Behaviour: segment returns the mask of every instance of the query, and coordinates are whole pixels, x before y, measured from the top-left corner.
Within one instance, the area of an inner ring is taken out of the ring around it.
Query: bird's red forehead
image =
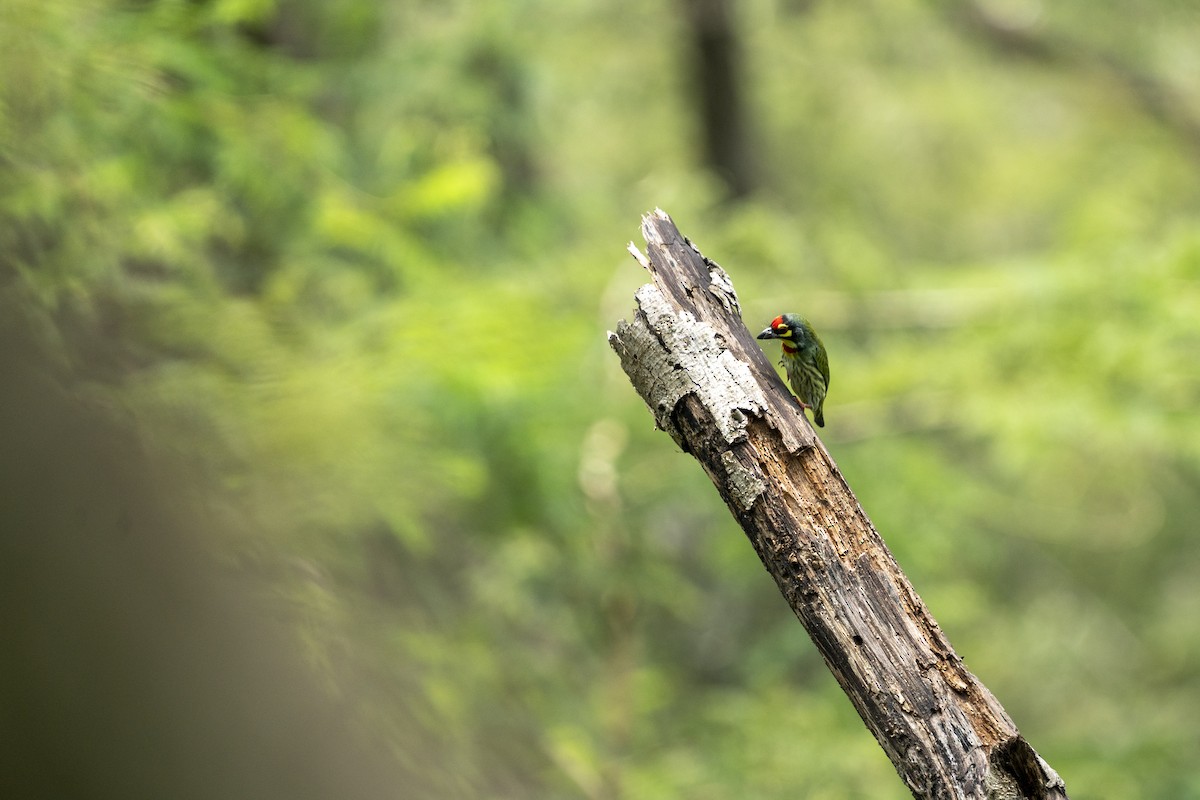
[[[777,328],[786,327],[782,315],[776,317],[771,323],[772,329]]]

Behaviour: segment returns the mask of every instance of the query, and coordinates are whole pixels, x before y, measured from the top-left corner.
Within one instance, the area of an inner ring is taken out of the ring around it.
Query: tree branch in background
[[[1036,31],[1031,20],[1009,20],[977,2],[948,6],[946,12],[958,29],[1004,55],[1048,64],[1061,65],[1084,72],[1090,72],[1123,88],[1145,114],[1176,134],[1192,152],[1193,157],[1200,157],[1200,119],[1180,93],[1156,75],[1109,53],[1100,52],[1068,37]]]
[[[629,245],[634,256],[654,277],[636,293],[637,311],[631,322],[621,321],[608,338],[630,380],[664,430],[701,463],[837,679],[911,791],[918,798],[1067,798],[1063,782],[1026,742],[994,696],[966,668],[880,538],[836,466],[741,319],[737,298],[728,275],[686,240],[665,213],[658,211],[643,218],[646,255]]]
[[[687,71],[692,87],[704,144],[704,161],[726,184],[733,198],[745,197],[755,190],[757,183],[749,138],[749,123],[744,96],[740,39],[737,33],[733,9],[729,0],[681,0],[692,41],[690,66]]]

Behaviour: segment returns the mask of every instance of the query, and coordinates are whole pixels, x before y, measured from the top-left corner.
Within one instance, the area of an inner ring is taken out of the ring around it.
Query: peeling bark
[[[630,380],[664,431],[701,463],[832,672],[916,798],[1066,799],[1064,783],[1025,741],[993,695],[966,668],[888,550],[798,406],[741,320],[737,297],[727,274],[683,237],[666,214],[659,210],[643,218],[646,255],[630,244],[630,252],[655,279],[636,292],[638,308],[631,322],[621,321],[608,338]]]

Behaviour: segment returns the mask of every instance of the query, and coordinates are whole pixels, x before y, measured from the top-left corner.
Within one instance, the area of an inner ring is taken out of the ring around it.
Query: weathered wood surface
[[[742,320],[736,296],[728,275],[684,238],[665,213],[657,211],[643,218],[646,255],[630,243],[630,251],[655,280],[636,291],[637,310],[631,322],[621,321],[608,338],[630,380],[662,428],[703,466],[836,678],[916,798],[1026,798],[1044,800],[1067,798],[1063,781],[1026,742],[994,696],[966,668],[884,544],[836,466]]]

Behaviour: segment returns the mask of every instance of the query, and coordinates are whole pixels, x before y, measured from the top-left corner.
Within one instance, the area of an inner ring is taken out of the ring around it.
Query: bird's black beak
[[[756,338],[761,340],[768,339],[775,339],[779,337],[777,335],[772,328],[767,328],[758,334]]]

